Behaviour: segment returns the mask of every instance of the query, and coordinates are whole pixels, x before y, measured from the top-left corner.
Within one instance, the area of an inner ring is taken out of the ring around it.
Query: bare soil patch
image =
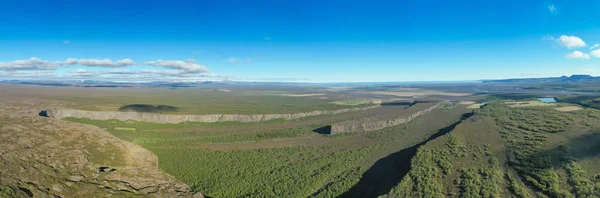
[[[545,106],[553,106],[557,104],[555,103],[545,103],[540,101],[534,100],[536,101],[531,100],[533,101],[509,101],[504,103],[511,107],[526,107]]]
[[[393,91],[379,91],[371,92],[372,94],[381,95],[386,95],[400,97],[421,97],[434,95],[445,96],[467,96],[472,94],[470,93],[446,92],[426,90],[412,89],[407,89],[409,90]]]
[[[566,112],[575,111],[583,109],[582,107],[576,106],[564,106],[566,107],[562,107],[554,108],[559,111]]]
[[[474,101],[460,101],[459,105],[460,104],[465,105],[471,105],[477,103]]]
[[[296,97],[303,97],[318,96],[323,96],[327,94],[321,93],[315,93],[313,94],[280,94],[280,96]]]
[[[476,104],[472,104],[468,106],[467,107],[467,108],[472,109],[477,109],[481,108],[482,105],[485,105],[485,103],[474,103]]]

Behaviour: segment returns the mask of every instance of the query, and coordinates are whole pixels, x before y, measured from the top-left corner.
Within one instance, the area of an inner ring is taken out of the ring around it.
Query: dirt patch
[[[353,100],[349,100],[337,101],[331,102],[332,104],[341,105],[353,106],[357,105],[370,104],[380,104],[383,102],[380,100],[362,99],[351,99]]]
[[[379,91],[371,92],[372,94],[381,95],[386,95],[400,97],[421,97],[433,95],[446,96],[465,96],[472,95],[469,93],[447,92],[436,91],[422,90],[414,90],[410,89],[412,90],[392,91]]]
[[[567,107],[562,107],[554,108],[557,110],[562,112],[566,112],[575,111],[583,109],[584,108],[582,108],[578,106],[565,106]]]
[[[482,108],[480,107],[486,104],[484,103],[475,103],[477,104],[472,104],[468,106],[467,107],[467,108],[472,109],[477,109]]]
[[[115,127],[114,130],[123,131],[136,131],[136,128],[119,127]]]
[[[226,92],[232,92],[232,90],[226,89],[217,89],[217,91]]]
[[[296,97],[303,97],[318,96],[323,96],[327,94],[321,93],[315,93],[313,94],[278,94],[281,96]]]
[[[474,101],[460,101],[460,103],[458,104],[465,105],[471,105],[477,103]]]
[[[555,103],[547,103],[539,101],[535,100],[537,101],[508,101],[504,103],[511,107],[527,107],[544,106],[553,106],[557,104]]]

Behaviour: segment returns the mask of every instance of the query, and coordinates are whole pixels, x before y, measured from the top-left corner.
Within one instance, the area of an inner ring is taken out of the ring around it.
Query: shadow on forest
[[[323,126],[325,127],[321,127],[313,130],[313,132],[317,132],[316,133],[329,135],[331,132],[331,126]]]
[[[583,159],[588,157],[592,157],[600,154],[600,132],[592,132],[592,133],[579,137],[569,141],[569,152],[571,156],[577,159]]]
[[[384,102],[379,105],[381,106],[411,106],[415,104],[417,102],[409,101],[398,101],[394,102]]]
[[[379,160],[363,174],[359,182],[348,191],[338,197],[358,197],[362,198],[371,197],[377,197],[387,193],[401,181],[404,177],[409,172],[412,158],[416,153],[419,147],[430,141],[446,134],[453,130],[461,121],[471,117],[474,113],[467,113],[462,115],[460,120],[446,127],[439,130],[427,139],[413,146],[389,155],[386,157]]]
[[[138,104],[129,104],[131,105],[126,105],[119,108],[119,111],[125,111],[144,112],[172,112],[177,111],[180,109],[177,107],[166,105],[158,105]]]
[[[593,157],[600,155],[600,131],[595,131],[589,133],[570,140],[564,147],[559,146],[546,152],[552,156],[553,162],[555,167],[561,167],[567,162],[571,160],[582,160],[586,158]]]

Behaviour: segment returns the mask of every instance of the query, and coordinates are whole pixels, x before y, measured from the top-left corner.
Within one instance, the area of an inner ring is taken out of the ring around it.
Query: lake
[[[554,103],[557,101],[553,98],[537,98],[538,100],[543,102],[550,103]]]

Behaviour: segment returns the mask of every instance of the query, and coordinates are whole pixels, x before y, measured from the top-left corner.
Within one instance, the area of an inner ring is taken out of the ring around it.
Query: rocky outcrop
[[[227,114],[192,115],[174,115],[150,113],[132,112],[97,111],[93,111],[69,109],[50,109],[46,110],[47,116],[59,119],[67,117],[84,118],[95,120],[109,120],[113,119],[125,121],[129,120],[162,123],[202,122],[258,122],[279,119],[292,120],[310,116],[323,115],[331,115],[354,111],[360,111],[378,107],[377,105],[373,106],[358,108],[352,108],[333,110],[318,110],[309,112],[286,114],[267,114],[249,115]]]
[[[95,126],[80,124],[41,117],[33,109],[40,109],[40,104],[45,105],[52,104],[33,99],[5,97],[0,95],[0,197],[196,197],[203,197],[201,193],[192,191],[190,187],[168,174],[159,169],[156,155],[138,145],[122,140]]]
[[[352,120],[345,121],[331,125],[331,129],[330,134],[335,134],[347,132],[365,132],[377,130],[406,123],[421,115],[438,108],[442,104],[437,102],[437,104],[415,112],[405,116],[389,118],[385,118],[371,117],[363,118]]]

